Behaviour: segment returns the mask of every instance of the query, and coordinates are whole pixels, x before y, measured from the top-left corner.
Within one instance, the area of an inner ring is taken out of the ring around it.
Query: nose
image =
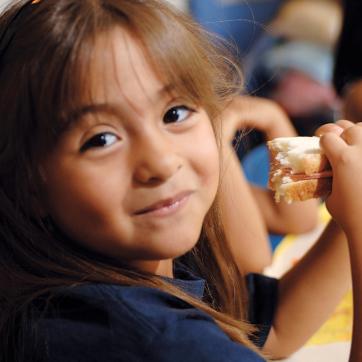
[[[182,167],[182,158],[178,153],[173,143],[166,137],[158,134],[149,134],[143,137],[137,144],[134,151],[135,161],[134,180],[139,183],[152,185],[164,182],[178,172]]]

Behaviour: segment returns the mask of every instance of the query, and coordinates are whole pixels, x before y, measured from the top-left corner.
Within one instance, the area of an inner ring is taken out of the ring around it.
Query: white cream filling
[[[302,160],[309,154],[312,155],[321,154],[322,152],[320,148],[320,141],[319,137],[283,137],[281,138],[277,138],[271,141],[270,141],[273,147],[279,150],[279,151],[275,158],[283,167],[291,168],[294,173],[303,172],[304,168]]]

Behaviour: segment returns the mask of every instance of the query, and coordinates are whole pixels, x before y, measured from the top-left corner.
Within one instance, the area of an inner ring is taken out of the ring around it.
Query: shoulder
[[[62,290],[51,303],[52,307],[40,322],[41,331],[44,335],[46,342],[48,361],[90,362],[95,361],[175,361],[233,361],[232,357],[225,359],[225,353],[233,353],[239,357],[251,355],[256,358],[249,361],[259,361],[258,357],[243,347],[233,343],[217,326],[210,317],[175,297],[157,290],[149,288],[97,284]]]
[[[82,353],[82,361],[114,361],[113,355],[120,350],[125,351],[125,357],[129,351],[136,351],[141,357],[148,345],[170,322],[176,323],[178,319],[187,318],[188,314],[194,312],[190,306],[180,300],[162,292],[150,288],[136,287],[129,287],[101,284],[93,284],[69,288],[65,288],[59,291],[51,300],[46,312],[40,322],[40,329],[47,342],[47,349],[50,361],[79,361],[71,358]],[[123,359],[132,361],[132,357]]]

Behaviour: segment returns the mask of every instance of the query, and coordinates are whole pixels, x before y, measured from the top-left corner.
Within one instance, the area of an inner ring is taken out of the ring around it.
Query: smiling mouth
[[[182,192],[178,194],[174,197],[162,200],[135,212],[135,216],[150,214],[158,215],[163,216],[172,213],[176,211],[187,202],[188,199],[192,192],[187,190],[186,192]]]

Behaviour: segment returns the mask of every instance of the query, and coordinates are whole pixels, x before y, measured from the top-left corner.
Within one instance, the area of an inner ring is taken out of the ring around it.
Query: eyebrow
[[[87,114],[92,113],[90,114],[99,113],[106,113],[116,115],[123,114],[120,108],[117,104],[107,103],[93,103],[91,104],[87,104],[76,109],[71,112],[68,118],[73,121],[79,120]],[[175,88],[174,85],[168,84],[170,85],[166,85],[156,92],[156,98],[164,98],[168,95],[172,94]]]

